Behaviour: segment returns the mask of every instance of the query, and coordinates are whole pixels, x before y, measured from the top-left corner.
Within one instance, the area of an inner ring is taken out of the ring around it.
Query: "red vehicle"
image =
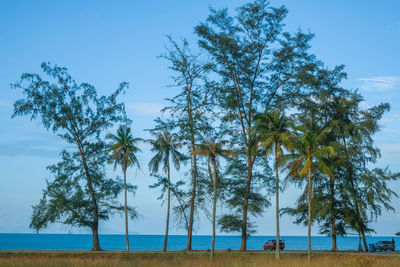
[[[264,247],[263,245],[264,250],[276,250],[276,240],[268,240],[264,245]],[[285,242],[284,240],[280,240],[279,244],[280,246],[280,250],[284,250],[285,246]]]

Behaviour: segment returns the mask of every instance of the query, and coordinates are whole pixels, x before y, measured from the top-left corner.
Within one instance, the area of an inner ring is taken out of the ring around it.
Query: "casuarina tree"
[[[206,115],[207,109],[207,103],[204,91],[204,87],[202,83],[206,69],[204,64],[202,63],[200,55],[192,53],[186,40],[180,45],[169,36],[169,46],[166,47],[166,52],[160,56],[168,61],[169,67],[174,73],[173,78],[175,87],[179,88],[179,93],[172,98],[167,99],[171,104],[162,111],[172,116],[166,122],[167,125],[176,131],[179,139],[186,147],[189,152],[196,150],[196,143],[200,141],[202,134],[207,131],[209,127]],[[198,180],[199,174],[197,159],[197,155],[192,155],[191,158],[190,180],[191,187],[189,195],[189,209],[187,231],[188,235],[186,250],[191,250],[193,226],[194,219],[199,196],[198,192],[199,182]]]
[[[15,102],[13,117],[28,115],[32,120],[38,119],[46,129],[53,132],[66,142],[66,148],[61,155],[62,159],[60,163],[50,166],[49,169],[54,176],[54,181],[48,183],[39,204],[33,207],[33,213],[30,226],[37,230],[47,227],[49,223],[60,222],[67,225],[91,228],[93,235],[93,251],[101,250],[98,235],[99,220],[106,220],[116,211],[122,212],[124,208],[117,201],[118,196],[123,190],[122,182],[114,179],[107,178],[104,167],[107,163],[106,146],[103,140],[105,131],[112,127],[114,123],[127,121],[123,104],[116,101],[117,97],[127,87],[127,83],[121,83],[118,89],[108,96],[98,96],[95,88],[87,83],[78,83],[68,74],[67,69],[44,62],[41,67],[47,77],[43,78],[37,74],[23,73],[20,81],[12,85],[23,94],[24,98]],[[129,208],[130,214],[135,215],[134,209]],[[129,185],[128,190],[133,191],[134,187]]]
[[[241,245],[240,250],[245,251],[248,237],[248,223],[249,207],[254,206],[251,199],[252,193],[254,173],[258,169],[257,158],[261,155],[254,150],[257,146],[253,130],[255,122],[254,118],[256,114],[270,111],[274,108],[286,105],[289,106],[298,95],[302,78],[313,66],[314,57],[308,54],[309,42],[313,35],[300,32],[292,34],[284,31],[284,19],[288,10],[284,7],[273,7],[265,0],[258,0],[245,4],[238,8],[235,16],[230,15],[227,9],[217,10],[212,9],[206,21],[198,25],[194,30],[199,38],[199,44],[209,58],[211,69],[213,73],[214,84],[210,90],[221,114],[220,118],[223,125],[224,134],[230,137],[234,147],[243,151],[238,157],[246,166],[246,179],[244,183],[244,190],[241,196],[242,202],[240,210],[241,214]],[[264,209],[260,208],[255,214],[261,214]],[[229,216],[236,219],[237,214]]]

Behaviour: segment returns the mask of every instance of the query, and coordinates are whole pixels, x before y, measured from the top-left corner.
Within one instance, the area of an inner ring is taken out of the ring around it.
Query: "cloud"
[[[154,103],[142,103],[138,102],[140,103],[127,103],[126,106],[127,109],[139,114],[142,115],[157,116],[161,114],[160,110],[164,107],[162,104]]]
[[[10,108],[14,105],[10,102],[7,102],[7,101],[0,100],[0,108]]]
[[[377,76],[379,77],[365,78],[357,79],[362,83],[360,87],[365,90],[368,91],[387,91],[397,87],[400,85],[400,77],[394,76]]]
[[[395,143],[391,144],[383,144],[379,146],[381,150],[381,153],[383,157],[388,158],[395,160],[400,160],[400,143]]]
[[[382,127],[384,127],[392,124],[393,123],[393,119],[381,119],[379,122]]]
[[[51,140],[46,139],[27,139],[23,140],[15,141],[5,144],[0,144],[0,156],[12,157],[25,156],[35,156],[47,158],[53,158],[59,155],[61,151],[61,147],[59,147]]]
[[[368,109],[372,107],[367,103],[368,102],[362,101],[359,103],[360,108],[364,109]]]

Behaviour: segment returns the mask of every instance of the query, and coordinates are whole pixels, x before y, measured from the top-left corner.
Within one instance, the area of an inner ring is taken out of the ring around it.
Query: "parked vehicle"
[[[372,251],[386,251],[390,250],[394,251],[395,249],[395,243],[394,245],[393,241],[379,241],[379,242],[372,244],[370,244],[370,247],[374,249],[369,249]]]
[[[276,250],[276,240],[269,240],[264,244],[263,249],[266,250]],[[280,240],[279,244],[280,248],[280,250],[284,250],[285,246],[285,242],[284,240]]]

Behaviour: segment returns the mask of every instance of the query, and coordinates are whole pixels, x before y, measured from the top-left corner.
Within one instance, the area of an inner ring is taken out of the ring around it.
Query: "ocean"
[[[0,235],[0,250],[90,250],[92,246],[92,236],[89,234],[14,234],[4,233]],[[129,235],[131,250],[138,251],[158,251],[162,250],[164,235]],[[125,235],[99,235],[101,248],[105,250],[116,251],[125,250]],[[229,249],[236,250],[240,248],[241,236],[217,236],[216,241],[215,248],[225,250]],[[286,250],[307,250],[307,236],[282,236],[281,239],[285,240]],[[338,237],[337,242],[339,250],[357,250],[359,240],[357,236],[349,236],[347,237]],[[170,235],[168,241],[168,250],[178,251],[186,248],[186,236],[182,235]],[[312,236],[312,249],[317,250],[330,250],[332,245],[332,241],[330,237],[318,236]],[[251,236],[248,241],[247,250],[262,250],[263,244],[270,239],[275,239],[275,236]],[[192,249],[206,250],[210,248],[211,236],[195,235],[193,237]],[[374,243],[383,240],[391,241],[393,237],[396,243],[396,250],[400,250],[400,238],[396,237],[371,236],[366,238],[368,243]]]

